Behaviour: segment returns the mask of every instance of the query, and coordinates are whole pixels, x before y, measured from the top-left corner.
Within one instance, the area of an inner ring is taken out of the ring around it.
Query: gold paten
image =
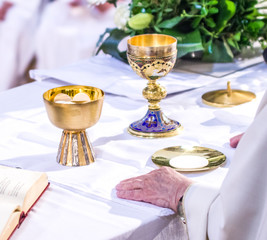
[[[148,109],[152,111],[155,110],[160,110],[159,102],[166,97],[167,93],[166,88],[157,83],[158,79],[167,75],[172,69],[176,61],[177,53],[177,42],[176,38],[168,35],[160,34],[142,34],[144,35],[139,35],[129,38],[127,44],[127,55],[128,61],[134,71],[141,77],[148,80],[147,86],[143,90],[143,96],[148,102]],[[128,132],[135,136],[152,138],[173,136],[179,134],[181,131],[181,127],[180,123],[177,123],[177,128],[170,131],[149,133],[141,130],[137,130],[132,128],[132,123],[128,129]]]
[[[229,80],[227,83],[227,89],[221,90],[211,91],[206,93],[202,95],[202,100],[205,104],[216,107],[231,107],[242,104],[248,102],[249,102],[256,98],[255,94],[249,91],[231,89]]]
[[[67,86],[50,89],[43,94],[43,97],[47,113],[50,120],[56,127],[63,129],[63,131],[57,155],[57,162],[63,165],[70,166],[80,166],[87,165],[95,161],[95,159],[92,146],[86,134],[85,129],[90,128],[98,122],[101,114],[104,97],[104,92],[100,89],[95,87],[74,85],[72,86]],[[59,100],[63,99],[63,101],[54,101],[57,94],[65,94],[75,101],[71,101],[71,104],[67,97],[60,97]],[[89,101],[86,98],[75,100],[75,95],[81,93],[88,95]]]
[[[174,168],[176,171],[183,172],[191,172],[208,170],[216,168],[224,164],[226,160],[226,156],[222,153],[216,150],[204,147],[196,146],[190,147],[176,146],[172,146],[174,147],[170,147],[159,150],[153,154],[151,158],[154,163],[160,167],[162,166],[166,166]],[[170,161],[175,158],[181,156],[190,156],[194,157],[195,156],[204,158],[207,160],[207,164],[203,166],[199,167],[182,168],[178,168],[171,165],[170,166]]]

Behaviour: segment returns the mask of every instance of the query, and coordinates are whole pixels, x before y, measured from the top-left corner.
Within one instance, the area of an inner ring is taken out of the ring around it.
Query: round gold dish
[[[217,90],[208,92],[202,95],[202,99],[203,103],[214,107],[231,107],[239,105],[245,103],[249,102],[256,98],[256,96],[253,92],[241,90],[233,89],[231,89],[230,84],[228,81],[227,85],[227,89]]]
[[[222,153],[216,150],[204,147],[196,146],[190,147],[176,146],[165,148],[154,153],[151,158],[153,162],[160,167],[163,166],[168,166],[173,168],[177,171],[182,172],[191,172],[208,170],[216,168],[224,164],[226,160],[226,156]]]

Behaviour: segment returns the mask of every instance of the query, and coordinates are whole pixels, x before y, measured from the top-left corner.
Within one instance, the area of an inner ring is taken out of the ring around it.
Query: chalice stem
[[[149,106],[148,105],[149,110],[160,110],[160,106],[159,102],[164,98],[166,97],[167,93],[166,89],[162,86],[155,81],[157,80],[149,80],[147,84],[147,86],[143,91],[143,95],[145,99],[147,99]]]
[[[92,146],[86,134],[85,130],[76,131],[64,130],[63,130],[61,139],[60,144],[58,150],[57,158],[57,162],[63,165],[70,166],[82,166],[87,165],[95,161],[94,153],[93,150]]]

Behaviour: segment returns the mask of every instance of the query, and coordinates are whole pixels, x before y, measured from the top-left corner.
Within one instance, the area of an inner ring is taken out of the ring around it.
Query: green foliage
[[[130,36],[147,33],[159,33],[172,35],[177,38],[178,57],[182,57],[189,53],[197,51],[202,51],[203,61],[218,62],[233,62],[234,54],[240,52],[242,48],[251,47],[254,42],[259,42],[263,48],[267,47],[267,14],[259,11],[265,7],[260,7],[257,0],[161,0],[132,0],[130,4],[130,18],[128,22],[126,31],[115,29],[108,31],[109,37],[103,42],[99,49],[118,58],[124,55],[116,50],[120,41],[126,36]],[[110,0],[110,2],[116,5],[117,0]]]
[[[97,54],[101,51],[102,51],[107,54],[111,55],[116,58],[122,61],[127,61],[126,58],[126,52],[120,52],[118,48],[118,45],[124,37],[126,37],[128,34],[121,30],[117,29],[106,29],[106,31],[101,35],[99,40],[97,44],[97,48],[101,43],[101,45],[98,49]],[[103,42],[103,40],[106,36],[107,34],[109,35]]]

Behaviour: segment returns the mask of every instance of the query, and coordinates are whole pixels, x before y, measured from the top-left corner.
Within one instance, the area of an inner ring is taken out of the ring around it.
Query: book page
[[[0,211],[1,215],[0,220],[0,239],[7,239],[14,230],[16,227],[18,225],[21,213],[21,207],[17,205],[14,203],[6,203],[3,205],[4,204],[0,204]]]
[[[37,199],[33,199],[30,197],[28,197],[27,201],[34,201],[29,203],[24,203],[24,201],[26,194],[34,197],[38,197],[39,192],[41,193],[48,182],[45,174],[43,173],[24,170],[20,169],[5,167],[0,166],[0,205],[7,204],[4,202],[15,203],[23,208],[25,204],[27,205],[26,209],[23,209],[26,213],[33,202]],[[38,189],[40,182],[44,182],[41,187],[42,189],[36,193],[31,193],[29,192],[32,187],[34,190]],[[38,186],[34,187],[33,186],[37,184],[38,182]]]
[[[12,233],[16,227],[19,223],[22,212],[25,215],[31,207],[36,201],[48,184],[47,175],[44,173],[25,170],[7,167],[0,166],[0,239],[7,239]]]

